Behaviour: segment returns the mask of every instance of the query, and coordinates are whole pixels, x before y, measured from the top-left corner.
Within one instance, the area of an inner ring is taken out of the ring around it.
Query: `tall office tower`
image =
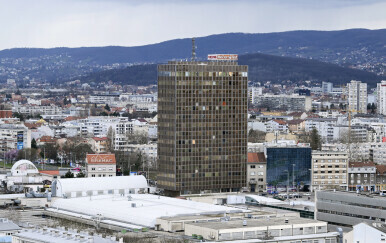
[[[379,82],[377,85],[377,113],[379,114],[386,115],[386,81],[384,80],[382,80],[380,84]]]
[[[348,96],[349,94],[348,100],[349,106],[349,110],[355,114],[356,113],[362,113],[366,114],[367,112],[367,84],[360,81],[357,81],[353,80],[347,85],[348,87]]]
[[[191,62],[183,61],[172,61],[158,67],[158,187],[165,189],[166,194],[183,194],[207,192],[222,192],[237,191],[246,186],[247,140],[247,103],[248,99],[247,86],[247,74],[248,66],[237,65],[237,55],[209,55],[207,62],[195,61]]]

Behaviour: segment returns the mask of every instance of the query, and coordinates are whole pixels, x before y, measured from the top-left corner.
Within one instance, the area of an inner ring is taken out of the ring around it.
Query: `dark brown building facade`
[[[159,187],[171,192],[185,194],[207,192],[222,192],[237,191],[246,186],[247,140],[247,103],[248,99],[247,88],[247,75],[248,67],[239,65],[234,61],[184,62],[173,62],[158,66],[158,178],[157,183]]]

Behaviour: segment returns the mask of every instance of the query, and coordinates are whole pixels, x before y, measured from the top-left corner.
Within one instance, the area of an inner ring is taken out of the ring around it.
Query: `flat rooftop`
[[[54,198],[50,206],[53,209],[62,210],[75,213],[81,217],[86,216],[94,216],[101,214],[103,218],[130,224],[147,227],[154,227],[157,218],[168,216],[182,216],[206,214],[213,214],[236,213],[247,212],[247,210],[239,209],[223,206],[197,202],[193,201],[166,197],[149,194],[131,194],[126,196],[114,195],[102,195],[89,197],[69,198]],[[130,195],[130,200],[127,199]]]
[[[317,193],[317,194],[320,193],[338,194],[342,195],[354,196],[367,198],[371,198],[382,199],[386,200],[386,194],[383,196],[378,193],[374,193],[364,192],[357,193],[356,191],[337,191],[329,190],[325,190]]]
[[[236,220],[224,221],[220,223],[216,222],[207,222],[189,223],[189,224],[216,230],[229,229],[234,229],[252,227],[259,227],[276,226],[283,225],[306,224],[312,223],[317,224],[327,224],[326,222],[310,219],[294,217],[279,217],[281,218],[258,219],[245,219],[247,222],[247,226],[243,226],[243,220]],[[284,223],[286,219],[288,219],[288,223]]]

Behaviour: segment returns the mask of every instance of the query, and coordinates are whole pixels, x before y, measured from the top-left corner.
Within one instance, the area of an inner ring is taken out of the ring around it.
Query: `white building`
[[[30,148],[31,146],[31,130],[28,129],[25,125],[21,124],[0,124],[0,152],[6,152],[10,150],[17,149]]]
[[[353,112],[354,114],[357,113],[362,113],[366,114],[367,112],[367,84],[360,81],[357,81],[353,80],[347,85],[348,87],[348,96],[349,110]]]
[[[86,167],[87,177],[115,177],[116,175],[116,163],[115,154],[87,154],[86,163]]]
[[[311,110],[312,101],[310,96],[301,96],[296,94],[288,95],[280,94],[282,95],[265,94],[264,95],[258,96],[255,99],[255,103],[258,107],[267,108],[273,110],[275,109],[291,111],[307,111]]]
[[[343,243],[381,243],[386,242],[386,225],[383,223],[373,223],[373,224],[362,222],[364,223],[360,223],[353,226],[353,230],[349,232],[344,234],[343,239]]]
[[[386,81],[384,80],[380,82],[382,83],[378,83],[377,86],[377,113],[379,114],[386,115]]]
[[[263,93],[263,87],[248,87],[248,101],[253,104],[255,103],[255,98],[262,95]]]

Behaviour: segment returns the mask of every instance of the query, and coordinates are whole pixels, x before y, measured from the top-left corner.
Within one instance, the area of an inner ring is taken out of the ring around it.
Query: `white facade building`
[[[386,81],[384,80],[380,82],[382,83],[378,83],[377,86],[377,113],[379,114],[386,115]]]
[[[353,112],[354,114],[360,112],[358,113],[362,113],[366,114],[367,112],[367,84],[360,81],[357,81],[353,80],[347,85],[348,87],[348,96],[349,110]]]

